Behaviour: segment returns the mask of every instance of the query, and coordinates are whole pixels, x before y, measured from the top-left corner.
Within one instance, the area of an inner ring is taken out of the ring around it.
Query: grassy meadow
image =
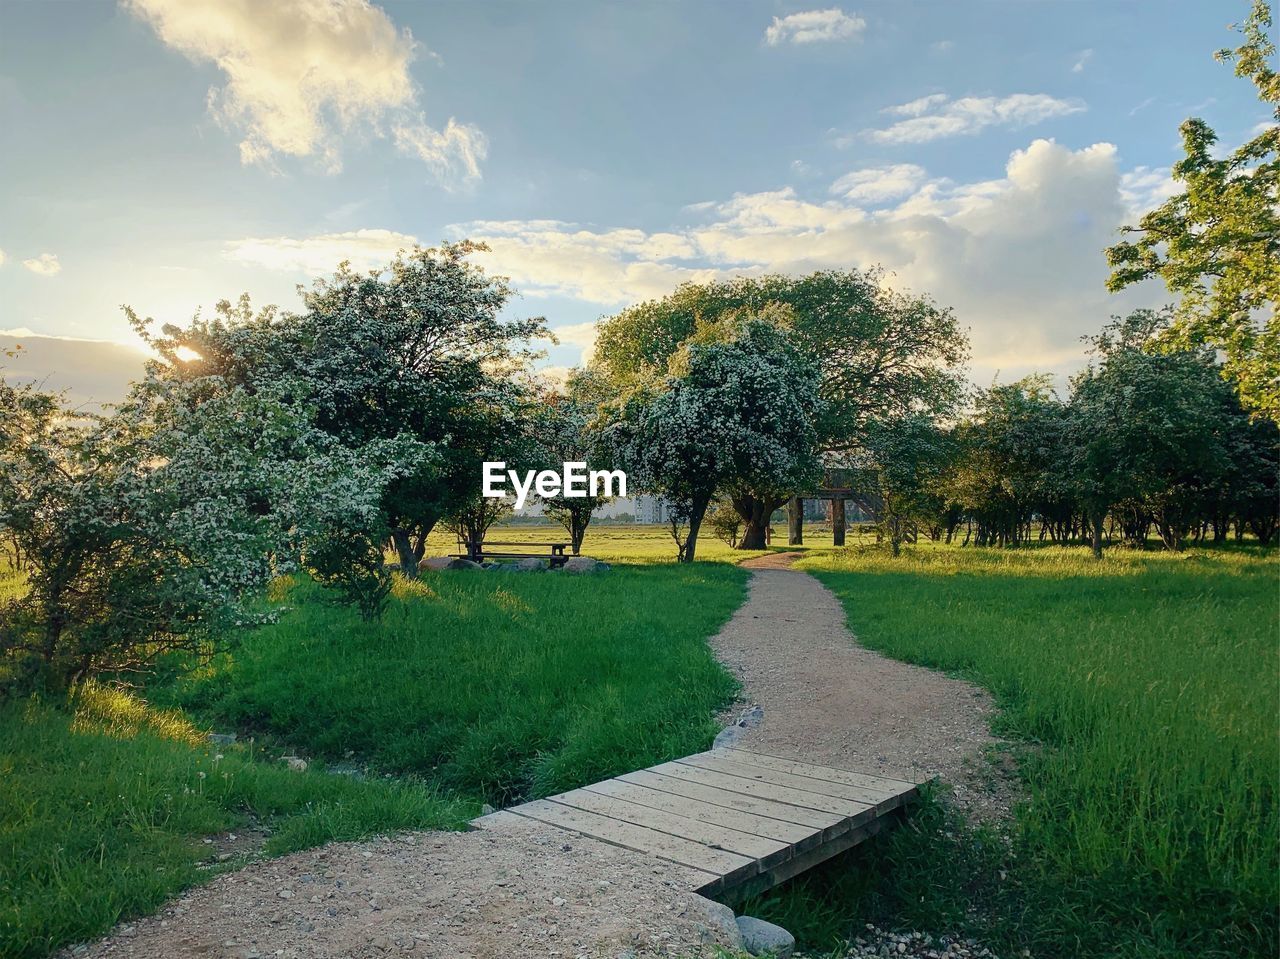
[[[699,544],[705,562],[678,567],[669,535],[662,527],[594,525],[583,551],[616,564],[606,575],[427,573],[418,583],[399,582],[383,621],[368,624],[313,585],[281,581],[269,599],[282,612],[277,624],[244,633],[230,649],[196,663],[172,661],[143,688],[126,693],[90,686],[71,705],[28,700],[0,710],[0,955],[36,956],[90,936],[257,852],[241,848],[225,863],[212,854],[228,831],[250,830],[267,854],[399,828],[457,828],[485,802],[500,805],[547,794],[706,747],[736,687],[704,642],[742,601],[748,573],[732,564],[748,556],[708,537]],[[801,564],[837,594],[860,641],[889,655],[964,676],[994,692],[1025,791],[1009,838],[972,828],[943,803],[927,802],[900,828],[751,903],[751,912],[783,923],[816,950],[857,932],[863,923],[977,934],[1004,956],[1213,957],[1276,954],[1280,820],[1276,807],[1280,561],[1254,548],[1192,549],[1183,554],[1112,550],[1097,564],[1084,548],[966,549],[921,544],[894,559],[851,530],[850,549],[832,550],[828,532],[812,529]],[[491,531],[492,540],[532,542],[562,539],[556,527],[508,526]],[[210,730],[238,732],[238,746],[211,746]],[[276,757],[304,755],[312,768],[292,773]],[[437,533],[427,554],[453,552],[453,537]],[[22,588],[17,577],[0,575],[0,594]]]
[[[824,889],[810,884],[811,907],[832,919],[823,933],[842,933],[837,913],[851,904],[826,895],[841,881],[860,908],[882,908],[891,916],[913,911],[919,921],[965,913],[958,905],[983,905],[988,932],[1007,949],[1030,948],[1033,955],[1202,956],[1276,955],[1280,887],[1277,717],[1280,713],[1280,566],[1275,555],[1248,548],[1191,550],[1182,554],[1112,550],[1097,564],[1080,548],[964,549],[920,545],[896,561],[880,550],[854,549],[806,558],[798,565],[818,576],[844,603],[850,625],[862,643],[900,659],[963,675],[993,691],[1001,707],[999,731],[1016,742],[1027,799],[1018,811],[1011,859],[981,835],[957,849],[954,825],[904,831],[875,853],[891,860],[879,889],[830,873]],[[974,860],[1005,870],[1006,882],[975,882]],[[772,907],[796,911],[793,891]]]
[[[248,635],[238,649],[218,657],[159,694],[218,725],[272,737],[307,755],[337,760],[352,756],[382,772],[423,774],[449,789],[499,805],[544,795],[702,749],[715,734],[714,712],[731,701],[737,685],[715,660],[705,642],[742,602],[746,573],[728,564],[621,566],[590,579],[563,574],[427,573],[417,582],[399,584],[399,596],[380,622],[366,623],[351,609],[334,606],[313,586],[297,587],[283,599],[293,609],[279,622]]]
[[[315,586],[280,583],[269,600],[282,610],[278,624],[242,634],[231,650],[197,664],[171,661],[145,687],[125,692],[90,686],[72,704],[30,700],[0,706],[0,955],[33,957],[104,932],[118,919],[150,912],[168,897],[257,853],[278,854],[330,841],[407,828],[460,828],[487,801],[497,804],[549,793],[704,748],[717,729],[713,714],[733,699],[736,683],[714,660],[705,642],[743,599],[747,573],[721,561],[679,567],[661,560],[674,552],[662,529],[604,527],[588,540],[592,554],[622,563],[602,577],[428,573],[417,583],[400,582],[382,622],[368,624]],[[224,863],[212,854],[236,830],[258,838]],[[522,528],[495,531],[494,538],[557,539],[555,530]],[[307,772],[291,772],[277,758],[296,753],[311,761]],[[238,745],[213,746],[207,731],[237,731]],[[20,576],[0,574],[0,595],[21,590]],[[448,552],[453,541],[442,536],[431,552]]]

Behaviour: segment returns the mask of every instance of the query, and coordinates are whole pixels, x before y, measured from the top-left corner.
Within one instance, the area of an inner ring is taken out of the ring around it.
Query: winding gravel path
[[[416,956],[480,959],[521,956],[586,957],[694,956],[719,954],[715,947],[735,946],[735,931],[713,904],[685,890],[691,883],[681,867],[539,825],[517,823],[500,832],[420,833],[360,843],[336,844],[250,865],[188,892],[152,917],[119,926],[108,939],[64,952],[71,956],[185,959],[224,959]],[[813,577],[788,568],[795,554],[775,554],[743,564],[753,569],[749,598],[711,643],[717,654],[743,681],[744,696],[764,708],[763,724],[742,734],[744,747],[812,762],[913,780],[937,776],[956,787],[959,802],[980,811],[995,801],[975,784],[976,758],[991,740],[987,725],[993,706],[982,690],[938,673],[889,659],[855,644],[837,599]]]
[[[739,742],[744,748],[826,765],[918,781],[937,777],[954,788],[956,801],[979,819],[1003,815],[1007,802],[1005,787],[981,754],[994,741],[988,726],[995,707],[987,691],[935,671],[895,660],[859,646],[847,627],[844,611],[837,598],[814,577],[789,567],[801,553],[775,553],[741,564],[753,570],[748,599],[711,643],[719,659],[741,679],[744,698],[764,708],[764,720],[758,727],[744,730]]]

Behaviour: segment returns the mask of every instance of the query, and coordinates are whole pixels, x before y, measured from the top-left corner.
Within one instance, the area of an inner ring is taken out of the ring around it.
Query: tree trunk
[[[679,549],[678,562],[693,562],[696,555],[697,540],[700,527],[710,502],[710,497],[702,501],[694,503],[690,512],[688,533],[683,544]]]
[[[788,545],[803,545],[803,500],[799,497],[792,497],[788,504]]]
[[[1101,514],[1096,514],[1092,520],[1091,539],[1091,545],[1092,553],[1095,559],[1101,559],[1103,554],[1102,549],[1102,541],[1104,516]]]
[[[743,550],[762,550],[768,547],[768,528],[773,513],[786,499],[776,497],[760,498],[753,494],[748,493],[732,497],[732,505],[744,522],[742,537],[736,548]]]
[[[846,529],[846,519],[845,502],[843,498],[837,497],[832,500],[832,521],[834,546],[841,547],[845,545]]]
[[[404,527],[395,527],[392,532],[393,543],[398,556],[402,574],[409,578],[416,578],[418,571],[418,563],[410,537],[409,533]]]
[[[902,533],[901,524],[899,519],[896,515],[890,518],[889,525],[891,556],[896,557],[900,556],[900,548],[902,540]]]
[[[570,531],[572,555],[579,556],[581,551],[581,546],[584,539],[586,530],[592,517],[594,509],[576,509],[571,512],[571,527]]]

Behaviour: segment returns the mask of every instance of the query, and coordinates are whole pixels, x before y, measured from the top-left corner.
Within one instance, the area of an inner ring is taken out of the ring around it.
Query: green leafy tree
[[[868,423],[875,418],[901,417],[918,412],[940,413],[952,410],[962,395],[961,367],[967,355],[967,342],[950,310],[937,307],[928,299],[889,289],[878,271],[825,271],[803,276],[743,277],[720,283],[683,285],[668,297],[636,305],[601,323],[591,366],[600,377],[621,391],[665,375],[671,357],[702,328],[745,309],[758,313],[771,307],[785,311],[789,342],[819,370],[821,405],[819,418],[813,424],[819,450],[840,455],[858,450]],[[768,519],[788,494],[802,491],[781,478],[755,489],[740,485],[731,496],[746,526],[741,542],[742,548],[762,548]],[[797,421],[794,429],[804,432],[811,426]]]
[[[109,417],[77,417],[62,409],[57,396],[0,382],[0,524],[22,548],[27,588],[23,596],[0,606],[0,652],[11,683],[62,688],[102,670],[140,670],[166,651],[187,648],[226,627],[257,621],[246,605],[274,575],[297,569],[302,546],[330,528],[329,517],[340,514],[350,526],[373,519],[384,490],[420,451],[394,441],[356,458],[311,423],[304,412],[268,392],[251,394],[241,388],[211,394],[206,383],[149,382]]]
[[[938,510],[936,491],[951,456],[949,437],[928,414],[913,413],[891,419],[878,419],[867,425],[864,437],[863,467],[854,473],[861,475],[863,484],[870,482],[881,534],[888,539],[892,556],[900,555],[901,545],[918,523],[928,521]]]
[[[542,397],[543,409],[537,420],[537,444],[541,469],[559,470],[568,462],[587,463],[593,470],[605,466],[607,455],[596,406],[591,399],[592,391],[586,376],[580,372],[571,377],[564,392],[548,392]],[[545,514],[563,527],[569,535],[573,555],[580,555],[585,534],[594,514],[608,499],[602,495],[591,495],[588,489],[588,495],[570,497],[562,495],[541,498]]]
[[[1235,62],[1237,75],[1252,80],[1276,122],[1222,159],[1212,155],[1218,136],[1202,119],[1190,118],[1181,127],[1185,156],[1173,166],[1173,178],[1185,188],[1123,231],[1139,238],[1120,242],[1106,251],[1112,270],[1107,286],[1114,291],[1157,275],[1181,299],[1177,321],[1162,336],[1162,344],[1177,351],[1203,345],[1223,352],[1223,373],[1236,384],[1246,405],[1275,421],[1280,421],[1280,78],[1274,68],[1275,46],[1266,33],[1273,20],[1266,0],[1257,0],[1242,28],[1244,42],[1234,50],[1219,51],[1218,59]]]
[[[614,407],[609,434],[617,462],[625,466],[633,483],[667,499],[680,561],[693,561],[700,528],[708,508],[720,490],[739,498],[751,491],[812,481],[817,468],[815,423],[822,412],[817,368],[790,343],[776,316],[738,313],[702,327],[670,358],[668,374],[629,391]]]
[[[519,374],[534,356],[528,343],[545,332],[542,318],[512,321],[499,317],[512,292],[503,279],[488,276],[466,258],[480,246],[465,242],[400,254],[387,270],[358,274],[343,265],[331,280],[321,280],[303,294],[305,311],[286,315],[271,307],[255,313],[245,296],[235,305],[223,301],[212,320],[197,318],[187,329],[166,325],[159,336],[150,335],[150,324],[128,311],[136,327],[161,355],[152,375],[173,380],[216,379],[226,388],[286,390],[290,401],[313,410],[317,426],[351,451],[406,435],[431,452],[385,490],[380,525],[389,534],[405,574],[414,576],[428,536],[440,518],[466,509],[476,495],[483,460],[499,457],[512,425],[528,408],[529,391]],[[368,558],[369,548],[351,555]]]
[[[1229,459],[1225,439],[1230,427],[1223,398],[1230,391],[1208,351],[1154,352],[1144,348],[1144,340],[1156,326],[1152,313],[1142,311],[1114,324],[1093,341],[1100,360],[1074,378],[1068,430],[1072,470],[1078,497],[1089,520],[1093,553],[1101,557],[1103,524],[1109,511],[1125,503],[1137,504],[1151,517],[1166,548],[1180,551],[1213,489],[1220,483]]]
[[[1048,375],[1035,375],[1007,385],[997,385],[976,394],[973,412],[956,427],[958,457],[950,482],[952,496],[977,524],[976,544],[1008,546],[1022,543],[1031,535],[1034,518],[1062,514],[1064,505],[1054,481],[1061,468],[1066,410],[1053,392]]]

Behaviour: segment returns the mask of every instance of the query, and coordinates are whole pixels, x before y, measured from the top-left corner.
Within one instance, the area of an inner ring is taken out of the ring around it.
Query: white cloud
[[[1077,56],[1077,58],[1072,67],[1070,72],[1077,73],[1082,73],[1088,62],[1092,59],[1094,52],[1092,49],[1083,49]]]
[[[539,220],[535,221],[482,221],[456,225],[450,229],[453,234],[485,241],[492,253],[476,255],[477,261],[510,278],[519,291],[533,297],[554,295],[579,298],[592,302],[617,305],[664,295],[679,281],[710,279],[716,271],[680,263],[699,254],[696,247],[686,234],[662,232],[649,233],[636,229],[592,230],[561,221]]]
[[[1122,174],[1120,185],[1120,193],[1129,211],[1129,219],[1134,220],[1180,191],[1181,187],[1172,179],[1170,168],[1152,168],[1144,166],[1139,166]]]
[[[900,105],[885,108],[881,112],[889,115],[911,117],[918,117],[928,112],[936,106],[946,102],[949,98],[947,94],[939,93],[924,96]]]
[[[951,51],[955,46],[955,42],[951,40],[941,40],[933,42],[930,46],[933,51],[939,53],[945,53]]]
[[[889,166],[852,171],[842,176],[831,185],[829,192],[850,201],[873,204],[900,197],[914,192],[926,177],[926,171],[916,164],[897,164]]]
[[[991,126],[1020,128],[1052,118],[1080,112],[1087,109],[1082,101],[1056,98],[1046,94],[1015,94],[1003,97],[966,97],[952,101],[946,94],[933,94],[904,104],[884,109],[884,113],[905,118],[883,129],[865,131],[865,135],[874,142],[885,144],[917,144],[955,136],[972,135]]]
[[[583,323],[563,325],[552,329],[555,334],[562,344],[576,346],[581,349],[584,358],[589,356],[593,352],[598,330],[598,321],[589,321]]]
[[[241,161],[271,166],[277,156],[315,157],[331,172],[341,168],[341,136],[352,131],[375,137],[386,136],[389,122],[399,150],[421,158],[438,174],[479,175],[478,161],[484,158],[483,137],[477,129],[450,121],[442,132],[427,126],[418,107],[419,93],[408,68],[420,48],[408,30],[398,30],[383,10],[363,0],[166,0],[120,0],[125,7],[152,27],[161,41],[196,62],[213,62],[223,74],[226,83],[209,91],[210,112],[230,128],[242,131]]]
[[[23,260],[23,266],[30,271],[38,275],[51,277],[56,275],[62,270],[56,254],[44,253],[36,257]]]
[[[772,46],[788,42],[795,44],[801,44],[852,39],[860,36],[866,27],[866,20],[856,15],[846,15],[839,7],[829,9],[800,12],[783,17],[775,17],[765,33],[765,42]]]
[[[1255,124],[1249,131],[1250,138],[1256,137],[1269,130],[1277,128],[1277,123],[1273,120],[1264,120]],[[3,254],[0,252],[0,263],[3,263]]]
[[[458,180],[474,180],[480,178],[480,163],[487,157],[487,139],[477,127],[457,123],[451,118],[443,131],[433,130],[420,115],[415,121],[395,125],[393,129],[396,144],[404,152],[416,156],[433,169],[441,181],[446,183]]]
[[[2,250],[0,250],[0,267],[4,264],[7,258],[6,253]]]
[[[612,307],[668,293],[681,282],[769,272],[801,273],[819,269],[867,268],[879,264],[891,271],[890,282],[932,295],[956,309],[962,324],[972,327],[975,380],[988,383],[998,369],[1005,380],[1038,369],[1065,373],[1081,361],[1079,337],[1100,327],[1111,313],[1162,302],[1163,291],[1141,289],[1111,296],[1105,289],[1107,269],[1102,250],[1115,241],[1117,227],[1131,220],[1131,194],[1159,172],[1140,169],[1122,176],[1113,145],[1103,143],[1075,151],[1048,140],[1038,140],[1011,155],[1002,176],[960,184],[907,165],[855,171],[831,186],[836,198],[814,202],[791,189],[738,195],[690,215],[695,221],[674,231],[653,233],[629,229],[590,229],[554,221],[513,221],[459,225],[457,232],[491,244],[485,267],[510,276],[521,291],[562,295]],[[589,350],[595,324],[577,324],[556,330],[565,342]],[[872,197],[896,202],[871,212],[861,206]]]
[[[412,248],[417,241],[414,236],[382,229],[364,229],[356,231],[324,234],[301,238],[282,237],[248,238],[229,242],[223,254],[227,259],[242,264],[315,276],[330,273],[345,259],[358,271],[386,267],[400,250]]]

